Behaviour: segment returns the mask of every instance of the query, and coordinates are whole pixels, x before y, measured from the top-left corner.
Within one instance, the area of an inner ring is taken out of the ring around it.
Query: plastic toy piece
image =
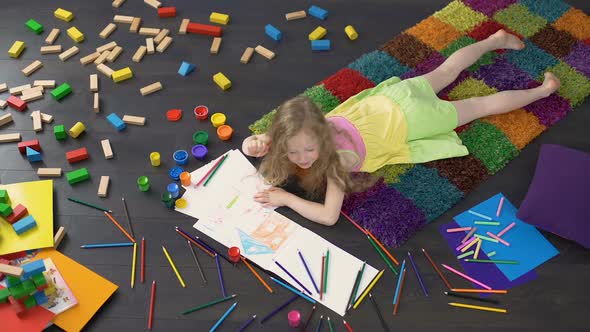
[[[64,140],[68,137],[67,136],[64,125],[56,125],[58,126],[54,126],[54,134],[56,138],[58,141]]]
[[[163,40],[170,32],[170,30],[166,29],[161,29],[161,31],[154,37],[154,41],[156,44],[160,44]]]
[[[129,32],[134,33],[138,33],[141,23],[141,18],[139,17],[134,17],[133,21],[131,23],[129,28]]]
[[[167,111],[166,116],[168,121],[173,122],[179,121],[182,117],[182,110],[178,109],[172,109]]]
[[[5,217],[6,221],[7,221],[11,224],[13,224],[24,217],[28,212],[27,208],[21,204],[18,204],[14,209],[13,207],[13,212],[9,215]]]
[[[0,134],[0,143],[6,143],[17,142],[21,140],[21,136],[20,133],[13,133],[9,134]]]
[[[23,111],[27,108],[27,104],[23,100],[16,96],[10,96],[6,101],[8,105],[18,111]]]
[[[278,42],[279,41],[282,39],[282,35],[281,31],[276,28],[270,24],[267,24],[265,27],[265,32],[269,37]]]
[[[121,120],[127,124],[140,126],[144,126],[145,124],[145,117],[134,116],[128,115],[124,115],[123,119]]]
[[[155,0],[144,0],[144,4],[145,3],[154,8],[157,9],[160,7],[161,7],[161,3],[159,1]]]
[[[222,40],[222,38],[220,37],[214,37],[210,50],[210,53],[212,54],[216,54],[220,51],[219,50]]]
[[[126,127],[126,125],[119,116],[115,113],[111,113],[111,114],[107,116],[107,120],[119,131],[121,131],[125,129]]]
[[[189,33],[196,34],[207,35],[215,37],[220,37],[222,34],[222,28],[218,26],[208,25],[190,22],[187,26],[187,32]]]
[[[37,226],[37,224],[33,216],[30,215],[26,217],[13,224],[12,225],[13,228],[18,235],[20,235],[29,230]]]
[[[54,16],[57,18],[66,22],[71,22],[69,21],[73,20],[74,16],[72,12],[65,10],[61,8],[59,8],[54,11]]]
[[[327,34],[327,30],[321,26],[319,26],[315,29],[308,35],[308,39],[311,40],[318,40],[323,38]]]
[[[13,121],[12,115],[9,113],[6,114],[1,116],[0,117],[0,127],[4,125]]]
[[[89,76],[90,82],[90,90],[93,92],[97,92],[98,90],[98,75],[96,74],[92,74]]]
[[[37,171],[37,175],[40,177],[61,177],[62,173],[62,172],[61,168],[39,168]]]
[[[53,44],[58,37],[60,33],[60,29],[55,28],[53,29],[52,29],[50,33],[45,40],[45,43],[51,45]]]
[[[78,53],[79,53],[79,48],[75,46],[74,46],[59,54],[58,57],[60,60],[65,62],[67,60]]]
[[[156,51],[163,53],[169,46],[172,42],[173,38],[169,36],[166,36],[158,45],[156,48]]]
[[[308,10],[308,14],[322,20],[324,20],[326,19],[328,15],[328,11],[325,10],[319,7],[314,5],[315,6],[311,6]]]
[[[86,65],[90,63],[94,62],[94,60],[100,56],[100,53],[96,52],[95,52],[88,55],[81,58],[80,57],[80,62],[82,65]],[[98,67],[97,68],[98,70]]]
[[[36,60],[20,71],[26,76],[29,76],[36,71],[42,67],[43,67],[42,61]]]
[[[216,74],[213,77],[214,82],[224,91],[230,88],[231,86],[231,81],[222,73],[220,72]]]
[[[5,217],[6,217],[12,213],[13,213],[13,210],[9,204],[5,203],[0,203],[0,216]]]
[[[22,41],[15,41],[8,51],[9,56],[13,58],[18,58],[22,52],[25,48],[25,43]]]
[[[76,124],[69,129],[69,134],[72,138],[76,138],[82,134],[85,130],[86,129],[85,125],[81,122],[77,122]]]
[[[82,42],[85,38],[83,33],[79,31],[76,27],[72,27],[67,30],[67,32],[68,36],[73,40],[78,43]]]
[[[114,82],[118,83],[131,78],[133,77],[133,74],[130,68],[131,67],[125,67],[125,68],[115,71],[111,75]]]
[[[327,51],[331,49],[331,45],[330,40],[323,39],[321,40],[312,40],[311,43],[311,47],[313,51]]]
[[[19,151],[21,154],[25,154],[26,152],[26,148],[28,147],[33,149],[37,151],[41,151],[41,149],[40,144],[38,139],[33,139],[35,140],[30,140],[19,143],[18,146]]]
[[[358,34],[354,27],[351,25],[347,25],[344,30],[346,34],[350,40],[355,40],[358,38]]]
[[[134,54],[132,58],[132,61],[136,62],[140,62],[145,55],[147,51],[147,50],[146,46],[142,45],[141,44]]]
[[[61,53],[62,51],[62,46],[60,45],[50,45],[48,46],[42,46],[40,49],[41,54],[45,55],[48,54],[52,54]]]
[[[87,149],[83,147],[81,148],[66,152],[66,157],[67,161],[71,164],[84,160],[88,159],[89,157]]]
[[[266,59],[271,60],[275,57],[275,53],[260,45],[258,45],[255,49],[254,48],[255,52],[261,55],[266,58]]]
[[[42,157],[40,153],[28,147],[26,149],[26,155],[29,162],[37,162],[42,161]]]
[[[211,21],[210,22],[219,24],[226,25],[229,23],[229,19],[230,19],[229,15],[215,12],[212,12],[209,19]]]
[[[183,61],[178,71],[179,74],[183,76],[186,76],[196,69],[196,66],[192,64],[185,61]]]
[[[67,172],[66,175],[67,180],[70,185],[78,183],[89,179],[89,173],[87,169],[88,168],[82,168],[69,172]]]
[[[70,85],[66,83],[62,83],[61,85],[54,89],[51,93],[52,97],[56,100],[58,101],[62,99],[68,95],[72,92],[71,86]]]
[[[247,47],[242,56],[240,60],[241,63],[243,64],[247,64],[250,60],[254,52],[254,48],[250,47]]]
[[[103,139],[105,140],[101,140],[101,144],[103,151],[105,159],[112,159],[114,155],[111,147],[110,142],[108,139]]]
[[[146,96],[156,92],[162,90],[163,86],[162,86],[161,82],[156,82],[154,83],[153,83],[140,89],[140,92],[142,96]]]
[[[158,9],[158,16],[161,18],[171,18],[176,17],[176,7],[161,7],[159,8]]]
[[[307,13],[303,10],[299,11],[298,11],[287,13],[285,16],[287,21],[290,21],[300,19],[307,17]]]
[[[22,267],[5,264],[0,263],[0,273],[11,276],[21,278],[24,272],[24,270]]]
[[[110,23],[99,33],[99,37],[103,39],[105,39],[107,38],[116,30],[117,26],[115,23]]]
[[[44,30],[43,26],[39,23],[33,19],[29,19],[25,24],[28,29],[37,34],[41,34]]]
[[[110,180],[109,176],[101,176],[101,177],[97,194],[100,197],[105,197],[108,195],[108,191],[109,181]]]

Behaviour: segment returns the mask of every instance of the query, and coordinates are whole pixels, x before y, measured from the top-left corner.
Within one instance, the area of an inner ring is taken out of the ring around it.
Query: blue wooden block
[[[119,131],[121,131],[125,129],[126,128],[126,124],[123,121],[117,114],[113,113],[111,113],[111,114],[107,116],[107,120]]]
[[[42,161],[42,157],[40,153],[37,151],[29,147],[26,147],[26,155],[29,162],[37,162]]]
[[[282,39],[282,35],[281,31],[276,28],[270,24],[267,24],[265,27],[265,33],[271,38],[276,41],[280,41]]]
[[[324,20],[326,19],[328,15],[328,11],[314,5],[315,6],[311,6],[308,10],[308,14],[322,20]]]
[[[330,40],[326,40],[325,39],[321,40],[312,40],[311,43],[311,47],[313,51],[327,51],[331,49],[331,45]]]
[[[38,291],[34,293],[33,296],[38,305],[42,305],[48,302],[48,297],[46,296],[44,291]]]
[[[179,74],[183,76],[186,76],[192,72],[196,67],[196,66],[190,63],[183,61],[178,71]]]
[[[24,279],[28,279],[29,278],[35,274],[44,272],[46,269],[45,265],[42,259],[41,259],[25,264],[21,265],[24,271],[22,278]]]
[[[19,235],[37,226],[36,222],[32,215],[30,215],[26,217],[13,224],[12,225],[13,228],[18,235]]]

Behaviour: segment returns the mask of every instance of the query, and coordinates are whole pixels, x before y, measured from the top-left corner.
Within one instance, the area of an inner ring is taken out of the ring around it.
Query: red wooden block
[[[66,153],[66,157],[69,163],[73,163],[88,159],[89,156],[86,148],[85,147],[70,151]]]
[[[13,224],[24,217],[28,212],[26,207],[21,204],[18,204],[13,210],[13,212],[5,218],[10,224]]]
[[[187,26],[187,32],[189,33],[207,35],[216,37],[220,37],[222,34],[222,28],[218,26],[208,25],[196,23],[189,23]]]
[[[48,289],[49,283],[45,283],[44,285],[40,286],[37,287],[37,291],[44,291],[47,287]]]
[[[41,150],[40,144],[38,139],[33,139],[35,140],[31,140],[18,143],[18,147],[19,151],[21,154],[25,154],[26,152],[26,147],[28,147],[38,152],[42,151]]]
[[[22,112],[23,111],[27,108],[27,105],[25,101],[16,96],[11,96],[5,101],[9,104],[8,105],[17,110]]]
[[[176,17],[176,7],[161,7],[159,8],[158,9],[158,16],[161,18],[165,18]]]

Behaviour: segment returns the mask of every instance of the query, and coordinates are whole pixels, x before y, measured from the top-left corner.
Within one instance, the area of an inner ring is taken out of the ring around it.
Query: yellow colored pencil
[[[484,306],[480,306],[465,304],[461,303],[449,302],[448,304],[452,306],[466,308],[478,310],[495,312],[502,313],[507,313],[507,309],[488,307]]]
[[[478,242],[478,239],[474,240],[472,240],[469,244],[461,249],[461,252],[466,252],[467,250]]]
[[[136,267],[137,249],[137,243],[134,243],[133,248],[132,268],[131,275],[131,288],[134,288],[135,281]]]
[[[185,288],[186,286],[183,279],[182,278],[173,261],[171,257],[164,246],[162,246],[163,251],[168,260],[178,279],[182,287]]]
[[[477,259],[481,248],[482,240],[480,239],[478,239],[477,242],[474,255],[474,258]]]
[[[359,306],[362,301],[381,277],[383,274],[385,270],[386,269],[384,269],[380,271],[372,281],[361,295],[354,304],[353,307],[355,309]]]

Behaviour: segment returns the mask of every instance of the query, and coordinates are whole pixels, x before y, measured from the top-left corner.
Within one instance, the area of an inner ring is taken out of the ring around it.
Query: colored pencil
[[[153,322],[153,317],[155,300],[156,288],[156,282],[157,281],[153,280],[152,284],[150,300],[150,305],[148,323],[148,329],[151,330]]]
[[[186,286],[183,279],[180,274],[175,265],[171,257],[165,247],[162,244],[162,248],[165,255],[177,277],[182,287],[185,288]]]
[[[492,238],[478,234],[475,234],[474,236],[479,239],[484,240],[495,243],[498,243],[499,241],[493,238]]]
[[[484,263],[503,264],[519,264],[519,262],[518,261],[510,260],[490,260],[472,259],[464,259],[464,261],[469,262],[480,263]]]
[[[462,239],[461,243],[465,243],[468,239],[470,239],[477,229],[477,227],[473,227],[467,235]]]
[[[501,294],[507,294],[507,290],[494,290],[474,289],[458,289],[452,288],[451,291],[459,293],[482,293]]]
[[[475,237],[470,238],[468,241],[467,241],[461,244],[457,247],[456,246],[456,251],[462,251],[462,249],[468,245],[470,245],[472,241],[477,240],[477,238]]]
[[[383,269],[376,275],[365,290],[359,297],[356,301],[354,305],[353,304],[353,309],[356,309],[360,304],[363,300],[365,296],[369,293],[375,284],[376,284],[383,274],[385,270]]]
[[[395,275],[398,275],[398,273],[393,266],[389,261],[385,255],[379,248],[375,242],[368,236],[367,237],[367,238],[374,248],[379,254],[380,256],[392,271]]]
[[[474,224],[477,225],[482,225],[495,226],[499,226],[500,224],[500,222],[490,221],[474,221]]]
[[[368,295],[371,302],[377,314],[384,331],[388,332],[389,330],[389,328],[384,320],[379,307],[377,303],[374,298],[373,298],[371,293],[368,294]]]
[[[330,318],[328,315],[327,322],[328,320],[328,324],[330,331],[330,332],[334,332],[333,324],[332,323]]]
[[[492,289],[491,287],[457,270],[445,264],[441,264],[443,267],[459,276],[463,277],[463,278],[484,288],[485,289]]]
[[[203,309],[214,305],[220,303],[230,300],[236,297],[237,296],[236,294],[232,294],[232,295],[209,302],[199,306],[188,309],[180,314],[184,315]]]
[[[242,332],[254,321],[257,316],[258,315],[254,315],[244,323],[237,331],[238,332]]]
[[[468,210],[468,214],[469,213],[482,218],[490,221],[492,220],[492,218],[488,216],[481,214],[471,210]]]
[[[464,227],[460,228],[450,228],[445,231],[448,233],[459,232],[471,230],[473,228],[471,227]]]
[[[470,255],[473,255],[474,254],[474,250],[473,250],[463,253],[462,254],[457,256],[457,259],[461,259]]]
[[[179,227],[175,225],[175,230],[178,234],[186,239],[192,243],[211,257],[215,257],[215,254],[211,252],[200,243],[195,240],[197,239],[194,239],[188,234]]]
[[[310,295],[312,294],[302,283],[277,261],[278,260],[273,259],[273,262],[284,272],[294,281],[302,288],[303,288],[306,293]]]
[[[133,246],[133,255],[132,262],[131,281],[131,288],[134,288],[136,271],[136,267],[137,249],[137,243],[134,243]]]
[[[263,324],[269,319],[293,302],[299,298],[299,297],[300,296],[296,295],[290,299],[276,308],[271,312],[268,314],[263,318],[262,318],[260,323]]]
[[[483,241],[479,240],[476,245],[475,251],[473,256],[476,260],[477,259],[481,248],[482,242]]]
[[[271,277],[271,281],[272,280],[276,283],[282,286],[288,290],[302,297],[313,304],[317,303],[316,302],[314,299],[308,296],[301,291],[273,277]]]
[[[134,245],[134,243],[132,242],[125,242],[123,243],[113,243],[93,244],[89,244],[81,245],[80,248],[88,249],[101,248],[123,247],[130,247]]]
[[[446,294],[444,295],[460,298],[478,301],[495,304],[499,304],[499,301],[492,299],[487,298],[483,298],[475,296],[466,295],[450,291],[446,291],[442,293]]]
[[[358,283],[359,283],[361,273],[361,269],[358,270],[355,280],[351,289],[350,295],[346,305],[346,312],[348,312],[348,311],[352,305],[351,303],[353,302],[354,293]]]
[[[69,200],[76,203],[102,211],[112,213],[113,211],[109,209],[104,208],[93,204],[89,203],[76,199],[68,197],[68,201]]]
[[[329,264],[330,252],[328,247],[325,261],[324,278],[324,285],[323,290],[324,294],[327,293],[328,281]]]
[[[496,216],[499,217],[501,213],[505,197],[501,197],[496,213]]]
[[[145,239],[146,238],[142,237],[141,248],[141,274],[140,279],[141,283],[144,283],[145,277]]]
[[[502,239],[494,234],[490,232],[487,232],[486,234],[495,239],[506,246],[510,246],[510,244],[506,241]]]
[[[480,240],[476,237],[475,238],[476,233],[474,236],[473,240],[469,241],[468,241],[467,245],[463,247],[460,251],[462,252],[466,252],[468,249],[477,244]]]
[[[395,291],[394,294],[394,298],[392,303],[395,305],[397,302],[399,298],[399,294],[401,286],[401,282],[403,274],[404,270],[405,272],[406,267],[405,266],[406,262],[405,259],[402,263],[401,270],[400,268],[400,273],[398,276],[398,278]]]
[[[513,222],[497,234],[498,237],[500,237],[505,234],[505,233],[516,225],[516,224],[517,223]]]
[[[124,210],[128,224],[129,229],[132,236],[133,237],[135,237],[134,232],[129,215],[125,199],[122,196],[122,201],[124,208]]]
[[[233,262],[227,257],[209,245],[203,240],[197,236],[195,236],[196,241],[206,248],[207,250],[211,252],[215,255],[215,254],[219,256],[225,260],[227,262],[231,264],[235,267],[235,263]]]
[[[373,240],[389,258],[391,261],[397,265],[399,265],[399,263],[395,258],[385,247],[367,228],[367,234],[370,238],[374,239]]]
[[[408,256],[412,265],[413,268],[425,295],[426,296],[428,296],[428,293],[422,279],[418,269],[414,261],[410,252],[408,252]]]
[[[367,235],[367,230],[366,230],[363,228],[356,222],[344,212],[342,211],[341,210],[341,214],[345,216],[346,219],[350,221],[353,225],[363,233],[366,235]]]
[[[207,284],[207,280],[206,279],[199,261],[190,241],[187,241],[187,243],[195,262],[201,277],[203,281],[204,286],[205,285]]]
[[[203,186],[207,186],[207,185],[211,180],[217,172],[228,157],[228,154],[226,154],[223,158],[217,165],[213,171],[204,183]]]
[[[301,330],[304,331],[306,330],[306,328],[311,320],[316,309],[316,308],[315,304],[312,308],[312,309],[306,320],[305,324],[303,325]]]
[[[133,237],[131,237],[125,229],[121,227],[121,226],[108,212],[104,211],[104,213],[111,221],[130,241],[134,243],[136,242]]]
[[[304,258],[299,249],[297,251],[301,261],[317,293],[319,294],[320,291],[319,290],[317,286],[309,268]]]
[[[321,315],[316,329],[316,332],[319,332],[321,330],[323,321],[323,315]]]
[[[324,284],[324,277],[325,259],[325,255],[322,255],[321,272],[320,289],[320,300],[322,300],[324,291],[323,292]]]
[[[472,305],[460,303],[449,302],[448,304],[452,306],[472,309],[486,311],[501,313],[507,313],[507,310],[502,308],[496,308],[481,306]]]
[[[403,290],[403,286],[405,281],[405,277],[407,272],[407,269],[404,269],[402,276],[400,290],[398,299],[394,306],[394,309],[393,314],[396,315],[398,310],[399,304],[401,301],[401,297]]]
[[[242,255],[241,257],[240,257],[242,261],[252,273],[268,291],[269,293],[273,293],[273,291],[272,289],[262,278],[253,268]]]
[[[195,188],[199,186],[216,168],[223,159],[224,161],[224,159],[226,155],[219,157],[217,161],[215,163],[206,173],[195,185]]]
[[[355,286],[353,294],[348,310],[352,307],[357,298],[358,289],[360,288],[360,284],[361,284],[364,273],[364,271],[366,266],[366,262],[363,262],[363,264],[361,268],[359,278],[358,276],[358,281]]]
[[[217,265],[218,275],[222,292],[222,296],[225,297],[226,297],[226,292],[224,284],[223,276],[219,259],[218,255],[215,255],[216,265]]]
[[[434,262],[430,256],[424,248],[422,248],[422,251],[430,263],[431,265],[435,270],[443,282],[444,282],[448,289],[450,289],[452,288],[450,284],[446,278]]]
[[[237,306],[238,302],[235,302],[234,304],[229,307],[227,311],[223,314],[215,324],[209,331],[210,332],[212,332],[216,330],[223,322],[235,308]]]
[[[491,251],[493,252],[487,253],[488,258],[490,258],[494,256],[495,254],[496,256],[496,251]]]
[[[344,320],[343,319],[343,324],[344,324],[348,331],[349,332],[353,332],[353,331],[350,325]]]

